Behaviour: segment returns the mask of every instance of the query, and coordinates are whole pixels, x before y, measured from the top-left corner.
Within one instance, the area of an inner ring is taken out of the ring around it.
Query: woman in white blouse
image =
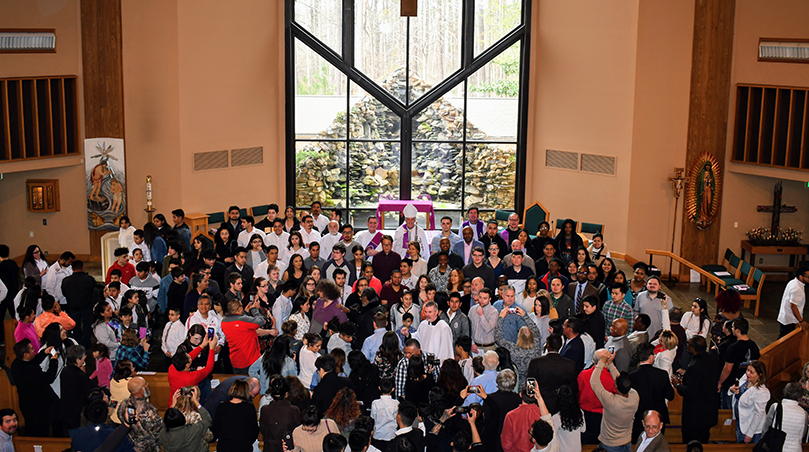
[[[127,216],[122,216],[119,222],[120,226],[119,235],[119,242],[120,246],[125,248],[130,249],[134,243],[134,233],[136,229],[131,223]]]
[[[421,307],[418,303],[413,303],[413,296],[414,292],[410,291],[405,291],[402,295],[400,302],[395,304],[391,312],[392,331],[398,331],[403,327],[402,318],[404,314],[410,312],[413,316],[414,320],[412,326],[416,329],[421,321],[416,321],[416,319],[420,319]]]
[[[662,345],[663,349],[662,351],[657,351],[658,346],[656,349],[655,360],[653,366],[659,369],[665,370],[671,379],[672,371],[672,364],[675,357],[678,345],[678,338],[671,330],[666,330],[661,333],[659,340],[653,342],[654,345]]]
[[[317,370],[315,364],[316,359],[320,356],[319,352],[322,345],[322,339],[319,334],[307,333],[304,336],[304,346],[301,350],[300,355],[300,369],[298,378],[306,389],[310,389],[313,375]]]
[[[309,256],[308,249],[304,248],[302,236],[299,231],[292,231],[289,236],[288,245],[283,251],[281,258],[282,262],[289,267],[289,261],[292,255],[299,254],[304,260]]]
[[[803,388],[799,382],[790,382],[785,387],[783,391],[783,398],[781,403],[782,415],[781,430],[785,432],[786,436],[782,450],[785,452],[800,452],[802,439],[805,437],[807,426],[807,412],[797,403],[803,395]],[[774,402],[769,409],[762,433],[762,437],[766,433],[767,429],[773,426],[779,404]]]
[[[763,362],[755,360],[749,363],[745,374],[736,385],[731,386],[728,390],[728,394],[733,396],[733,416],[737,420],[736,429],[737,443],[756,443],[760,440],[766,419],[766,406],[771,394],[766,386],[766,368]]]
[[[688,339],[698,335],[706,338],[711,328],[711,322],[707,312],[707,303],[702,298],[696,298],[692,304],[691,310],[683,314],[680,324],[685,330],[686,335]]]

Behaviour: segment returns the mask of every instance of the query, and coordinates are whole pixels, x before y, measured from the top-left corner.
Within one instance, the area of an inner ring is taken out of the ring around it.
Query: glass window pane
[[[310,142],[298,141],[296,145],[296,206],[310,206],[313,201],[319,201],[326,207],[345,207],[346,173],[346,163],[345,142]]]
[[[296,138],[344,138],[346,134],[346,103],[347,77],[297,39],[295,45],[296,90],[295,107],[295,122]]]
[[[349,195],[352,208],[376,207],[379,199],[399,199],[400,159],[400,144],[387,142],[355,142],[350,144]]]
[[[494,209],[513,209],[515,196],[516,160],[516,144],[469,143],[467,147],[465,175],[465,208],[472,206],[479,206]]]
[[[294,5],[295,21],[304,28],[333,50],[339,55],[342,55],[342,0],[294,0]]]
[[[522,0],[475,0],[475,44],[474,55],[478,55],[490,47],[512,30],[521,24],[521,14]]]
[[[433,202],[435,208],[442,208],[449,209],[461,207],[461,182],[460,171],[462,167],[462,143],[414,143],[412,157],[412,194],[414,198],[428,196]]]
[[[440,99],[413,116],[412,129],[413,140],[446,141],[463,141],[463,108],[464,104],[463,91],[463,84],[460,84]]]
[[[366,139],[396,139],[400,137],[401,123],[401,118],[355,83],[350,83],[350,90],[350,137]]]
[[[407,19],[400,16],[400,0],[376,0],[374,1],[355,2],[355,67],[389,91],[404,104],[405,102],[405,78]]]
[[[518,41],[489,63],[469,77],[468,83],[469,91],[467,101],[467,141],[516,141],[517,136],[519,113],[519,79],[520,57],[520,42]]]
[[[410,19],[409,67],[411,80],[410,98],[408,102],[413,102],[432,87],[445,79],[460,68],[461,60],[461,42],[462,0],[420,0],[419,5],[419,15]]]

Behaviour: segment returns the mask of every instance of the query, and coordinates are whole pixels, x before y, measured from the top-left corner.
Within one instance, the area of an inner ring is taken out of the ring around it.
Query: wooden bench
[[[159,372],[154,374],[148,373],[137,373],[146,380],[150,387],[151,394],[150,399],[150,403],[155,406],[162,415],[171,405],[170,387],[168,381],[168,373]],[[230,374],[212,374],[212,379],[222,381],[236,375]],[[257,411],[258,410],[261,397],[257,396],[253,401]]]

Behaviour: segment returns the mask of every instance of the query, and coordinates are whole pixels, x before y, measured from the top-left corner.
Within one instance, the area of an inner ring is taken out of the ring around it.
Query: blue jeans
[[[737,443],[744,443],[745,436],[741,431],[737,423],[736,430],[736,439]],[[752,438],[750,444],[755,444],[759,442],[761,438],[761,434],[759,433],[760,434],[755,434]]]
[[[631,444],[627,444],[619,446],[608,446],[602,443],[599,443],[599,446],[606,450],[608,452],[631,452]]]
[[[720,409],[733,409],[733,395],[728,394],[726,389],[723,388],[720,392]]]

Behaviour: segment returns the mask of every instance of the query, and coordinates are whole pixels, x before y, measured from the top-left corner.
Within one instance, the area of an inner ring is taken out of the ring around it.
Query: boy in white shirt
[[[186,337],[186,329],[180,320],[181,313],[175,308],[170,308],[168,315],[169,322],[165,325],[162,340],[162,344],[161,349],[168,358],[171,358],[176,351],[179,345],[183,343]]]
[[[398,400],[392,398],[392,394],[394,390],[394,383],[392,379],[388,378],[382,378],[379,387],[382,394],[379,399],[373,400],[371,408],[371,416],[375,422],[372,444],[380,450],[386,450],[389,442],[395,438],[398,427],[396,420],[399,404]]]
[[[140,228],[134,232],[133,237],[134,243],[130,246],[129,251],[129,255],[134,255],[134,249],[140,249],[143,254],[143,260],[147,262],[151,261],[151,257],[149,248],[144,241],[144,233]]]

